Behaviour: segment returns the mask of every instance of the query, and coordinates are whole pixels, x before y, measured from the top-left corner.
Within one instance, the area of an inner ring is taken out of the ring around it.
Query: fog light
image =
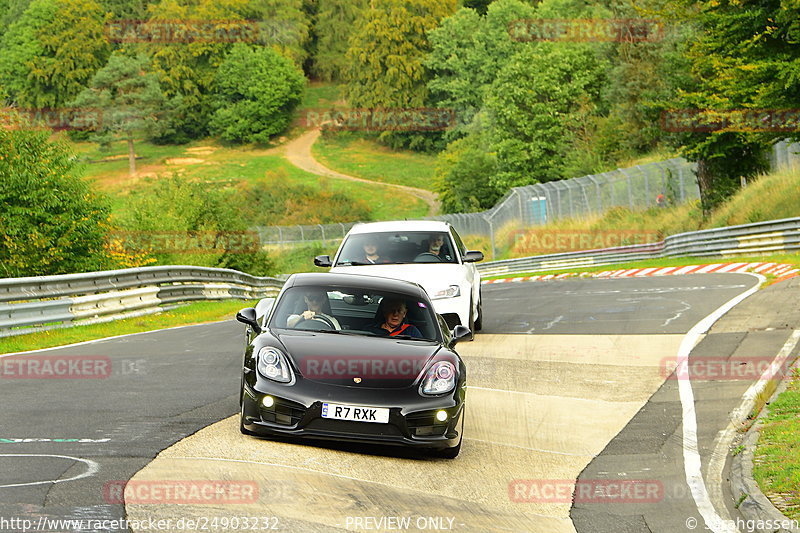
[[[273,406],[275,402],[273,397],[266,395],[268,396],[264,396],[262,400],[262,404],[263,406],[268,408]]]
[[[441,422],[443,422],[447,420],[448,416],[447,412],[443,410],[441,410],[436,413],[436,419]]]

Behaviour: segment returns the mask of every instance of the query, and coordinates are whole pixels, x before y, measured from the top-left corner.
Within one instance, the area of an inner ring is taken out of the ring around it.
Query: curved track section
[[[685,332],[713,309],[756,283],[751,276],[723,274],[664,278],[593,280],[484,286],[484,333],[458,347],[470,370],[465,439],[461,455],[454,460],[434,459],[396,449],[265,440],[240,435],[236,416],[213,423],[236,412],[243,337],[241,328],[233,322],[143,334],[47,352],[38,355],[82,354],[108,357],[118,370],[138,360],[138,374],[112,374],[103,380],[9,380],[2,384],[8,404],[0,423],[13,442],[0,441],[0,452],[19,457],[0,457],[0,502],[0,516],[123,517],[140,526],[170,520],[171,530],[200,530],[204,520],[227,520],[228,529],[277,529],[285,531],[575,531],[570,516],[571,498],[529,501],[513,491],[519,480],[574,480],[641,409],[666,378],[664,362],[674,358]],[[160,487],[181,482],[249,487],[246,497],[217,498],[211,501],[129,497],[125,509],[109,496],[109,482],[131,479],[138,486]],[[53,458],[34,465],[21,455],[35,453],[59,455],[94,461],[100,467],[91,477],[64,483],[27,487],[1,487],[21,481],[70,478],[85,470],[85,464]],[[58,437],[79,437],[99,442],[53,442]],[[244,527],[246,517],[263,519]],[[51,438],[46,441],[24,442],[24,438]]]

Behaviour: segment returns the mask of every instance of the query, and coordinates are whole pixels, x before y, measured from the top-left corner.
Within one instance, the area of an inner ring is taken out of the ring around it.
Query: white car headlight
[[[287,383],[291,382],[293,378],[293,374],[289,366],[286,356],[279,350],[273,347],[264,347],[259,350],[258,355],[257,368],[259,373],[266,378],[283,383]]]
[[[436,291],[431,294],[431,298],[434,299],[451,298],[460,296],[461,294],[459,285],[451,285],[447,287]]]
[[[421,393],[425,395],[437,395],[449,392],[455,388],[456,382],[456,370],[454,365],[447,361],[440,361],[433,364],[428,370],[420,388]]]

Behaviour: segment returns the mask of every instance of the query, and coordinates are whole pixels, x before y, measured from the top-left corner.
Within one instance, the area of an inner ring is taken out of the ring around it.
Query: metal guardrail
[[[284,282],[276,278],[252,276],[235,270],[188,266],[159,266],[54,276],[0,279],[0,337],[30,332],[32,327],[39,329],[50,329],[76,323],[106,321],[156,312],[164,305],[197,300],[256,299],[276,295]]]
[[[800,218],[786,219],[689,232],[670,236],[660,242],[641,245],[624,246],[593,250],[560,253],[481,263],[477,268],[483,276],[555,270],[561,270],[636,261],[647,259],[680,256],[713,257],[729,257],[800,251]]]
[[[257,299],[275,295],[283,285],[283,281],[276,278],[252,276],[235,270],[188,266],[160,266],[55,276],[0,279],[0,337],[30,332],[31,328],[46,329],[79,323],[106,321],[160,311],[162,305],[198,300]],[[685,233],[671,236],[657,243],[561,253],[489,262],[477,265],[484,276],[550,270],[561,270],[673,256],[737,256],[800,250],[800,218],[787,219]]]

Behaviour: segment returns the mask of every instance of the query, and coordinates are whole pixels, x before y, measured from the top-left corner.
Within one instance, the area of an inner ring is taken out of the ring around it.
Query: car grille
[[[272,407],[268,408],[261,406],[260,410],[260,414],[263,421],[288,426],[294,426],[298,424],[300,420],[304,415],[306,411],[305,407],[300,404],[277,398],[276,397],[275,403]]]
[[[382,424],[317,418],[311,421],[306,427],[308,429],[344,433],[352,435],[381,436],[402,436],[402,432],[394,424]]]

